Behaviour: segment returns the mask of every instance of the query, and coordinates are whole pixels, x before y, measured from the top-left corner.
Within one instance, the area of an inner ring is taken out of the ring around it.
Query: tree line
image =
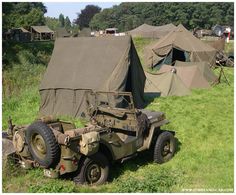
[[[107,9],[105,9],[95,15],[90,22],[89,26],[93,29],[97,30],[111,27],[115,27],[122,31],[127,31],[132,29],[144,23],[157,26],[172,23],[176,25],[182,23],[185,27],[189,29],[200,28],[209,29],[216,24],[234,26],[234,2],[203,2],[205,3],[188,2],[125,2]]]
[[[144,23],[156,26],[172,23],[176,25],[181,23],[188,29],[200,28],[209,29],[216,24],[234,26],[234,2],[155,2],[127,2],[116,5],[111,8],[101,10],[101,8],[95,5],[88,5],[77,14],[77,18],[72,22],[61,13],[58,18],[44,17],[47,10],[43,3],[35,2],[3,2],[2,5],[3,31],[9,29],[17,27],[28,27],[34,25],[48,25],[53,30],[59,27],[64,27],[68,30],[89,27],[95,30],[105,29],[111,27],[115,27],[119,29],[119,31],[128,31]]]

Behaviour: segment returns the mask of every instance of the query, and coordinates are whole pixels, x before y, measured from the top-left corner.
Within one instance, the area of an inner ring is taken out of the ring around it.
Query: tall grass
[[[232,41],[228,42],[230,43],[225,43],[225,53],[229,55],[235,54],[234,53],[234,42]]]
[[[38,88],[39,84],[51,55],[53,43],[49,42],[50,43],[11,43],[5,47],[4,56],[5,54],[4,68],[2,73],[3,77],[3,93],[2,108],[3,112],[2,121],[4,131],[7,127],[7,120],[10,115],[13,119],[13,122],[20,124],[25,124],[30,123],[36,118],[39,107],[39,98]],[[43,51],[43,47],[46,49]]]
[[[140,37],[135,37],[134,39],[133,37],[134,44],[139,56],[141,63],[144,64],[144,53],[145,47],[149,45],[150,43],[155,42],[159,39],[144,38]],[[145,66],[144,69],[146,68]]]

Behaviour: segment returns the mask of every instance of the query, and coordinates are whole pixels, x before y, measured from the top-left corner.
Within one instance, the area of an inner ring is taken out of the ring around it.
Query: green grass
[[[228,42],[230,43],[225,43],[225,52],[226,54],[230,54],[234,53],[234,42],[232,41]]]
[[[166,97],[157,98],[153,100],[149,99],[150,103],[146,108],[152,110],[165,112],[171,123],[163,127],[163,129],[174,130],[178,139],[178,151],[172,160],[162,165],[159,165],[152,162],[152,152],[148,151],[139,154],[136,158],[121,164],[115,164],[112,168],[110,182],[101,186],[77,186],[71,181],[63,179],[51,179],[43,177],[43,169],[23,170],[12,167],[3,170],[3,192],[108,192],[182,192],[187,189],[193,189],[196,193],[200,189],[216,190],[221,189],[229,191],[233,190],[234,184],[234,97],[234,72],[233,68],[224,68],[225,73],[230,83],[229,87],[223,79],[220,84],[213,87],[209,90],[193,90],[191,95],[182,97]],[[35,79],[35,86],[23,88],[18,95],[12,95],[11,97],[3,99],[3,127],[6,128],[7,124],[6,120],[10,114],[15,124],[29,124],[36,118],[39,106],[39,96],[36,85],[38,79]],[[149,40],[140,40],[134,42],[139,45],[138,53],[142,52],[143,45],[148,44]]]
[[[134,39],[133,37],[134,44],[138,53],[141,63],[144,64],[144,51],[145,47],[149,45],[149,44],[154,42],[158,40],[159,39],[143,38],[139,37],[135,37]],[[145,70],[145,67],[144,68]]]

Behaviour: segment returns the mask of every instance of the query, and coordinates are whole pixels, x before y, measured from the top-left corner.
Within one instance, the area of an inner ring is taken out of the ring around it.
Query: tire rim
[[[32,147],[33,150],[35,154],[38,158],[43,159],[46,157],[46,152],[47,150],[45,142],[43,138],[40,134],[35,133],[32,137],[31,139]]]
[[[167,158],[169,154],[173,153],[172,152],[170,140],[166,141],[163,143],[162,153],[161,151],[161,153],[163,157],[163,158]]]
[[[88,183],[93,184],[91,183],[96,183],[101,177],[102,169],[101,171],[101,167],[96,163],[94,162],[89,165],[88,166],[86,170],[86,179]]]

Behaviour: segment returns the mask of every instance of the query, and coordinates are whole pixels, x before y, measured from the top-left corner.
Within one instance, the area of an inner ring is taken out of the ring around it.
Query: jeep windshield
[[[104,92],[100,91],[96,92],[91,91],[87,91],[86,94],[86,101],[88,108],[92,108],[96,110],[96,109],[100,108],[119,109],[125,111],[134,111],[134,106],[132,94],[129,92]]]

